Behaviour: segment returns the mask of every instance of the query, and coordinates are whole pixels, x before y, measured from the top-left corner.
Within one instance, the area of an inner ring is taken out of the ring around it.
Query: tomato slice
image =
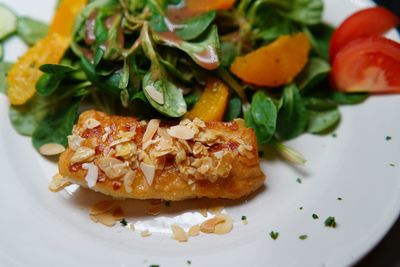
[[[364,9],[354,14],[345,20],[334,33],[330,45],[330,56],[332,63],[339,50],[354,39],[365,37],[380,36],[392,28],[400,24],[400,18],[390,11],[382,7],[374,7],[372,8]]]
[[[357,39],[353,41],[339,51],[334,60],[330,78],[333,87],[340,91],[347,92],[393,93],[400,93],[400,44],[383,37],[369,37]]]

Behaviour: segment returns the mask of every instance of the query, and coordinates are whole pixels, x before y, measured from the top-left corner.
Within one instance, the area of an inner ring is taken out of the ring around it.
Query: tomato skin
[[[382,93],[400,93],[400,44],[386,38],[378,36],[379,37],[372,37],[362,38],[355,40],[340,50],[334,60],[330,78],[332,86],[339,91],[346,92],[359,92]]]
[[[393,28],[400,24],[400,18],[390,11],[382,7],[374,7],[372,8],[364,9],[352,15],[348,18],[337,28],[332,37],[329,50],[330,58],[332,62],[340,49],[353,40],[364,37],[380,36],[392,28]]]

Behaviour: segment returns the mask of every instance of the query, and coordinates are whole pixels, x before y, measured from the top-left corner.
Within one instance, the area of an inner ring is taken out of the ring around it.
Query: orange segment
[[[224,83],[219,80],[214,78],[210,78],[207,82],[206,87],[202,95],[191,111],[189,111],[184,117],[190,119],[199,118],[207,122],[212,121],[222,121],[224,116],[225,111],[227,106],[229,95],[229,89]]]
[[[238,77],[244,81],[256,85],[263,86],[276,87],[290,83],[301,71],[305,66],[308,60],[308,55],[311,47],[307,36],[303,33],[297,33],[299,34],[282,36],[272,43],[266,46],[264,46],[242,57],[238,57],[231,66],[231,71]]]
[[[235,0],[205,0],[201,1],[197,0],[187,0],[186,5],[188,9],[193,11],[200,12],[206,12],[214,10],[223,10],[227,9],[232,8],[235,3]]]
[[[8,74],[8,96],[12,105],[24,105],[28,100],[34,96],[36,83],[42,74],[39,69],[40,66],[44,64],[56,64],[60,62],[65,52],[69,47],[71,41],[72,31],[72,26],[76,16],[85,5],[86,0],[64,0],[57,11],[50,26],[49,32],[47,36],[32,47],[14,64]]]
[[[75,18],[80,12],[86,4],[87,0],[63,0],[58,8],[56,13],[53,18],[53,19],[49,28],[49,34],[54,33],[58,33],[67,36],[71,36],[72,32],[73,25]]]

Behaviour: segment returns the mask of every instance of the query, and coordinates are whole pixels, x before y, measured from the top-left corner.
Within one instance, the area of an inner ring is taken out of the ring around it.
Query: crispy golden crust
[[[179,200],[202,197],[236,199],[251,193],[264,184],[265,176],[260,169],[256,139],[252,129],[248,129],[238,122],[226,123],[212,122],[214,123],[206,123],[205,131],[211,131],[215,134],[222,136],[226,142],[219,143],[217,148],[208,142],[209,149],[222,149],[227,153],[235,153],[230,162],[231,166],[229,173],[226,177],[220,177],[214,181],[210,181],[207,177],[193,178],[183,173],[176,162],[169,156],[162,168],[157,168],[153,181],[150,186],[140,167],[132,167],[135,177],[128,191],[122,179],[110,179],[100,170],[96,185],[90,189],[118,198],[152,199]],[[135,128],[135,135],[132,141],[139,149],[143,147],[142,141],[147,125],[131,117],[110,116],[101,112],[87,111],[81,115],[75,128],[74,133],[85,139],[79,145],[93,148],[96,153],[92,162],[96,162],[96,159],[103,157],[107,152],[107,146],[115,139],[115,135],[111,133],[105,142],[106,128],[112,129],[113,133],[125,132]],[[59,162],[59,171],[62,176],[68,178],[71,182],[88,187],[85,177],[88,171],[82,168],[82,163],[71,164],[71,159],[75,151],[69,147],[61,156]],[[236,152],[239,145],[235,140],[239,140],[249,146],[247,157]],[[101,124],[91,130],[84,127],[89,118],[94,119]],[[162,124],[160,127],[169,128]]]

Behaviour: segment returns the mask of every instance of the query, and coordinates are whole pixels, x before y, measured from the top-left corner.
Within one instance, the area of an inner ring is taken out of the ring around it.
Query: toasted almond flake
[[[93,188],[96,184],[98,179],[98,167],[92,163],[84,163],[82,166],[83,169],[88,170],[88,171],[85,177],[85,181],[86,181],[89,188]]]
[[[158,91],[154,86],[153,86],[150,85],[145,87],[145,90],[154,101],[161,105],[165,104],[164,103],[164,97],[163,93]]]
[[[199,225],[195,225],[193,226],[189,229],[188,234],[190,236],[198,236],[200,233],[200,227]]]
[[[121,158],[127,159],[131,158],[137,152],[137,148],[135,144],[131,142],[124,142],[126,143],[117,144],[115,150],[116,148],[116,157],[123,157]]]
[[[52,180],[49,185],[48,188],[51,192],[58,192],[68,186],[72,183],[62,177],[60,174],[57,174],[53,176]]]
[[[242,220],[242,224],[245,225],[249,224],[247,223],[249,222],[245,219],[246,220]]]
[[[185,231],[179,226],[177,224],[173,224],[172,226],[171,224],[171,229],[173,234],[173,238],[178,241],[181,242],[186,242],[188,241],[188,237]]]
[[[225,206],[215,206],[208,209],[208,210],[215,215],[219,214],[223,211],[224,207]]]
[[[115,225],[116,222],[112,214],[108,212],[99,214],[95,215],[92,216],[95,216],[99,223],[103,224],[103,225],[111,227]]]
[[[69,148],[75,151],[81,146],[81,144],[85,139],[78,135],[74,134],[68,136],[68,144]]]
[[[112,215],[115,221],[119,221],[125,218],[124,212],[122,208],[119,206],[118,206],[112,211]]]
[[[193,121],[193,122],[197,127],[202,128],[206,128],[206,125],[204,121],[198,118],[195,118]]]
[[[92,160],[94,155],[95,155],[95,150],[87,147],[79,147],[72,156],[71,159],[71,163],[73,164],[78,163],[87,162]]]
[[[135,225],[132,223],[129,224],[129,229],[133,231],[135,231]]]
[[[90,218],[93,222],[97,223],[98,221],[97,217],[94,215],[89,215]]]
[[[149,230],[145,230],[141,232],[141,236],[143,237],[147,237],[152,235],[152,234]]]
[[[116,179],[121,177],[125,175],[130,169],[129,163],[121,161],[115,158],[107,157],[103,158],[100,158],[97,162],[98,167],[106,174],[107,178],[112,179]]]
[[[92,206],[90,211],[90,215],[96,215],[108,212],[114,209],[115,208],[117,203],[115,201],[111,200],[105,200],[96,203]]]
[[[119,144],[126,143],[124,142],[128,142],[132,139],[128,138],[124,137],[125,138],[121,138],[110,143],[109,146],[109,147],[113,147]]]
[[[123,179],[125,191],[128,193],[131,193],[132,191],[132,187],[131,187],[134,181],[135,177],[135,172],[134,172],[131,170],[130,170],[124,175]]]
[[[215,152],[214,155],[217,159],[222,159],[223,155],[224,155],[224,151],[220,150],[222,151]]]
[[[224,221],[216,225],[214,231],[215,234],[220,234],[220,235],[229,233],[233,228],[233,225],[232,220],[228,215],[224,214],[220,214],[216,216],[225,220]]]
[[[208,216],[207,208],[201,208],[200,207],[199,212],[203,217],[207,218]]]
[[[93,129],[101,125],[101,123],[95,119],[94,118],[91,118],[87,119],[84,123],[84,128],[87,129]]]
[[[151,140],[157,131],[159,127],[160,121],[161,120],[153,119],[151,120],[150,120],[148,124],[145,132],[142,139],[143,149],[144,150],[148,147],[144,147],[144,144]],[[148,143],[147,145],[149,145]]]
[[[150,165],[143,162],[140,163],[140,168],[142,171],[144,175],[149,186],[151,186],[153,182],[155,174],[155,171],[156,169],[154,165]]]
[[[216,216],[203,222],[200,226],[200,228],[201,232],[206,233],[214,233],[216,225],[220,224],[221,223],[225,222],[225,219],[222,217]]]
[[[45,156],[53,156],[58,155],[65,151],[65,147],[63,145],[55,143],[49,143],[41,146],[39,149],[40,154],[44,155]]]
[[[167,133],[172,137],[184,140],[188,140],[193,139],[194,135],[195,135],[195,131],[187,126],[177,125],[178,126],[174,126],[168,129],[167,128]]]

